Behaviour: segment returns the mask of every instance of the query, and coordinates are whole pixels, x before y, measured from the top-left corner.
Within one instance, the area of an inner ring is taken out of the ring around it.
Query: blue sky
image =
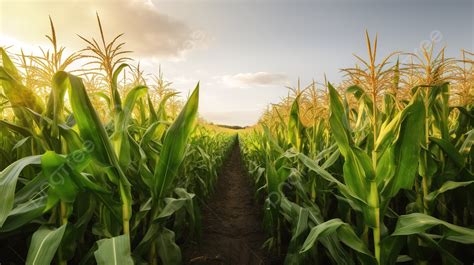
[[[32,2],[19,0],[26,6],[7,0],[0,0],[1,41],[17,41],[21,43],[42,43],[47,29],[47,14],[51,14],[57,25],[68,25],[68,30],[83,34],[95,34],[93,14],[96,9],[101,14],[107,32],[116,33],[125,32],[125,39],[148,72],[155,72],[160,63],[165,75],[185,97],[197,81],[201,81],[200,115],[206,119],[220,123],[246,125],[255,123],[267,105],[276,102],[287,93],[286,85],[295,85],[299,76],[305,85],[314,78],[321,81],[325,72],[331,82],[341,81],[340,68],[354,66],[353,53],[366,57],[364,33],[366,28],[371,35],[379,34],[379,59],[395,50],[413,52],[424,42],[435,39],[439,48],[446,45],[448,56],[458,56],[461,49],[474,50],[474,15],[473,1],[438,1],[418,0],[380,1],[364,0],[340,1],[266,0],[256,1],[234,0],[223,1],[211,0],[144,0],[126,1],[122,0],[64,1],[48,1],[35,8],[31,8],[31,13],[38,22],[38,36],[22,29],[21,21],[8,19],[20,8],[24,9]],[[75,47],[75,35],[63,28],[58,30],[67,46]],[[70,10],[83,9],[84,16],[79,20],[71,19]]]
[[[322,80],[325,72],[332,83],[341,80],[340,68],[352,66],[354,62],[353,53],[366,57],[364,34],[366,28],[372,35],[379,33],[379,55],[384,56],[395,50],[414,52],[424,41],[435,39],[440,47],[447,45],[448,55],[456,56],[462,48],[473,50],[473,13],[472,1],[449,1],[443,2],[427,1],[227,1],[157,1],[153,2],[166,13],[178,17],[187,23],[205,31],[211,36],[207,49],[197,51],[189,55],[186,61],[182,63],[186,70],[197,69],[205,69],[214,76],[234,75],[238,73],[253,73],[262,72],[284,74],[292,86],[300,76],[304,85],[313,79]],[[224,96],[219,98],[223,110],[246,110],[245,116],[227,117],[223,122],[244,124],[254,122],[263,107],[270,102],[276,102],[287,93],[284,84],[278,82],[272,85],[243,87],[232,86],[218,87],[209,87],[207,91]],[[204,74],[199,77],[205,81],[208,77]],[[209,112],[217,111],[209,106]]]

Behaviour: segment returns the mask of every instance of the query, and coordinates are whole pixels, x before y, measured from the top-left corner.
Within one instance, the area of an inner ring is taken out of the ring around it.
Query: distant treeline
[[[229,125],[217,124],[211,123],[211,125],[213,125],[224,128],[232,129],[236,130],[240,130],[248,128],[250,126],[243,126]]]

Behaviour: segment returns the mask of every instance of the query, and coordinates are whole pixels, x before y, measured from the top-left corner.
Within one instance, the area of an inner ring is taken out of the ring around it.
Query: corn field
[[[235,139],[235,134],[198,121],[199,83],[183,105],[161,72],[148,85],[140,66],[132,67],[118,35],[110,42],[106,42],[100,20],[97,16],[101,35],[99,41],[82,38],[88,48],[65,57],[64,47],[58,46],[54,26],[51,21],[51,49],[43,51],[43,57],[9,53],[7,49],[1,47],[0,86],[0,191],[2,195],[0,206],[0,238],[9,249],[9,257],[20,256],[22,262],[10,260],[14,264],[131,264],[138,263],[161,264],[181,264],[181,248],[175,243],[187,238],[200,236],[200,207],[196,197],[205,198],[212,193],[218,171]],[[75,61],[89,57],[89,63],[84,68],[69,70]],[[8,257],[2,256],[2,262],[8,262]]]
[[[97,14],[100,35],[96,38],[78,37],[85,46],[82,50],[71,52],[59,44],[54,24],[50,18],[49,48],[36,55],[13,51],[13,47],[0,47],[0,255],[0,264],[100,264],[187,264],[183,252],[185,244],[202,239],[203,223],[202,213],[208,199],[224,190],[215,190],[221,177],[220,172],[233,150],[239,151],[254,189],[255,200],[262,213],[261,223],[267,239],[261,245],[269,256],[282,257],[281,264],[471,264],[474,260],[474,75],[474,54],[463,49],[459,58],[446,58],[444,48],[427,45],[418,53],[395,52],[380,60],[377,53],[377,37],[372,41],[366,32],[368,59],[356,55],[355,67],[343,69],[345,79],[336,85],[326,80],[289,88],[287,97],[267,108],[256,125],[241,131],[213,125],[200,118],[198,112],[200,86],[199,82],[187,97],[181,97],[159,68],[156,74],[150,76],[133,60],[121,34],[109,39]]]
[[[474,142],[473,118],[474,72],[472,54],[463,50],[461,59],[445,58],[443,48],[437,54],[433,45],[425,48],[418,54],[393,53],[379,61],[377,57],[377,37],[373,43],[366,33],[368,60],[356,55],[357,63],[355,67],[341,70],[346,73],[346,80],[336,87],[326,80],[322,83],[313,82],[307,87],[290,88],[288,95],[282,102],[269,107],[255,128],[239,136],[247,168],[256,183],[256,195],[264,204],[264,224],[269,237],[264,246],[285,256],[284,264],[391,264],[408,262],[412,264],[469,264],[473,262],[474,226],[474,187],[473,166],[474,152],[471,148]],[[404,63],[396,59],[402,55],[408,58]]]

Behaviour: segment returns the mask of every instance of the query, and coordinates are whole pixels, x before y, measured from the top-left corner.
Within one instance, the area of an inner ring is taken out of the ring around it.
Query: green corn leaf
[[[302,209],[302,207],[290,201],[285,197],[283,195],[281,202],[281,209],[288,221],[294,224],[296,223],[300,224],[305,222],[299,218],[303,217],[299,214],[304,211],[308,213],[307,227],[308,229],[324,222],[323,221],[319,208],[315,205]],[[352,265],[356,263],[349,257],[349,254],[341,245],[336,233],[335,233],[319,238],[321,243],[327,250],[328,255],[335,264],[348,265]],[[299,260],[301,257],[300,251],[303,243],[298,240],[298,245],[294,246],[294,254],[290,254],[293,257],[289,257],[289,261],[294,260]],[[302,230],[305,230],[304,224],[298,228]],[[301,237],[305,234],[301,234],[299,239],[306,239]]]
[[[338,187],[339,191],[347,198],[362,205],[367,206],[366,202],[361,198],[350,190],[346,185],[338,180],[323,168],[319,166],[316,162],[305,155],[300,153],[301,154],[298,154],[299,159],[303,162],[303,164],[311,170],[315,172],[323,178],[331,183],[335,183]]]
[[[91,93],[91,97],[95,97],[96,96],[104,100],[107,104],[109,110],[112,110],[112,104],[110,98],[106,93],[100,91],[98,92]]]
[[[12,150],[14,150],[21,147],[22,146],[30,139],[29,135],[28,137],[26,137],[18,141],[12,148]]]
[[[44,209],[46,205],[47,200],[47,196],[38,195],[33,197],[29,200],[23,203],[17,204],[10,212],[7,218],[0,229],[0,232],[4,233],[5,232],[9,232],[19,228],[26,224],[30,223],[30,222],[39,217],[44,213]]]
[[[463,168],[465,164],[464,158],[462,156],[458,151],[453,144],[445,139],[444,139],[433,137],[428,138],[433,142],[437,144],[448,156],[452,161],[454,161],[459,168]]]
[[[178,265],[182,264],[181,251],[179,247],[175,242],[175,233],[167,228],[162,228],[156,239],[158,246],[158,254],[163,264],[172,265]]]
[[[418,93],[414,97],[410,105],[404,109],[405,117],[400,125],[400,131],[395,139],[397,140],[392,144],[393,150],[386,150],[393,152],[393,157],[394,171],[392,177],[387,180],[382,192],[385,198],[390,198],[396,195],[400,189],[410,189],[413,185],[418,167],[418,162],[421,146],[422,134],[413,132],[421,132],[423,128],[425,115],[424,106]]]
[[[376,173],[376,180],[379,190],[385,185],[385,181],[391,178],[392,178],[395,173],[396,168],[396,164],[394,163],[395,157],[395,152],[393,146],[389,146],[391,147],[386,148],[383,153],[379,158],[377,162]]]
[[[471,149],[472,145],[474,145],[474,129],[472,129],[466,133],[466,138],[462,144],[460,148],[460,153],[463,155],[465,155],[469,153]]]
[[[367,262],[363,264],[377,264],[376,260],[368,249],[366,245],[355,233],[352,228],[348,224],[343,222],[339,219],[332,219],[312,228],[303,245],[300,252],[305,252],[312,248],[318,239],[325,237],[332,234],[337,233],[340,240],[346,245],[354,250],[361,255],[361,259]]]
[[[49,186],[49,190],[50,194],[54,193],[56,197],[65,202],[71,203],[74,202],[76,196],[79,190],[79,188],[72,178],[72,173],[67,163],[67,159],[63,156],[59,155],[52,151],[48,151],[41,157],[41,162],[43,173],[48,179]]]
[[[331,113],[329,118],[332,134],[337,144],[342,155],[344,156],[345,160],[343,168],[344,176],[344,181],[348,188],[352,191],[359,197],[366,201],[369,199],[369,182],[375,178],[375,173],[372,167],[372,162],[368,154],[354,145],[350,134],[348,122],[341,99],[339,95],[332,85],[328,84],[330,99],[330,107]]]
[[[467,244],[474,244],[474,229],[471,229],[451,224],[445,221],[440,220],[436,218],[425,214],[419,213],[412,213],[414,214],[403,215],[399,217],[395,230],[392,234],[392,236],[412,235],[417,234],[423,233],[429,229],[435,226],[441,226],[445,228],[443,235],[447,240],[455,241],[460,243]]]
[[[301,137],[302,131],[302,126],[299,115],[299,95],[294,101],[291,107],[288,124],[288,137],[290,144],[291,144],[298,150],[302,149],[301,148],[302,141]]]
[[[2,226],[13,207],[14,203],[15,191],[18,178],[21,172],[26,166],[31,165],[37,165],[41,163],[41,156],[29,156],[16,161],[0,172],[0,194],[2,194],[2,203],[0,203],[0,228]]]
[[[432,235],[422,233],[417,235],[423,243],[428,245],[431,248],[439,252],[446,261],[446,264],[453,265],[462,265],[465,264],[451,254],[448,250],[440,245],[437,241],[432,238]],[[403,238],[398,236],[397,236],[399,238]]]
[[[155,139],[161,140],[163,136],[166,131],[166,128],[170,125],[167,123],[168,117],[166,113],[166,103],[169,99],[178,94],[179,93],[168,93],[161,99],[157,112],[157,118],[159,122],[156,127],[153,131],[153,135]]]
[[[406,108],[405,111],[400,112],[392,119],[388,123],[384,123],[381,128],[374,148],[375,152],[382,154],[385,152],[386,148],[396,140],[399,135],[400,129],[400,124],[406,116],[407,114]]]
[[[390,94],[386,94],[385,93],[384,98],[383,113],[384,111],[386,121],[391,120],[396,113],[396,103],[397,101],[394,95]]]
[[[42,197],[44,195],[43,190],[44,186],[47,184],[47,180],[44,176],[43,174],[37,174],[34,178],[29,181],[20,189],[16,191],[15,196],[15,202],[14,200],[15,205],[16,205],[29,202],[32,198]]]
[[[139,99],[145,95],[149,89],[145,86],[137,86],[132,89],[127,95],[123,106],[123,116],[122,114],[119,120],[120,123],[119,128],[123,130],[125,129],[126,125],[128,125],[131,117],[132,112],[137,101]]]
[[[265,137],[269,142],[271,146],[271,149],[277,152],[278,153],[284,153],[284,151],[280,146],[278,143],[278,142],[272,134],[270,130],[267,126],[263,126]]]
[[[185,199],[185,204],[184,206],[188,214],[190,226],[190,230],[192,231],[197,230],[194,232],[200,233],[199,227],[197,226],[201,223],[199,208],[195,201],[195,194],[187,192],[185,189],[181,188],[175,188],[174,192],[179,196],[179,198]]]
[[[55,254],[58,248],[63,237],[64,233],[66,229],[66,225],[62,225],[62,226],[56,229],[51,229],[47,227],[43,226],[41,227],[33,234],[30,247],[29,248],[26,263],[28,265],[40,265],[51,264]]]
[[[157,116],[159,120],[164,120],[164,121],[168,119],[166,112],[166,102],[171,98],[179,94],[180,93],[174,92],[170,93],[166,93],[168,94],[164,95],[160,102],[157,112]]]
[[[134,107],[138,99],[145,95],[147,91],[147,86],[137,86],[130,91],[127,95],[122,109],[116,118],[115,123],[115,131],[111,137],[112,141],[116,154],[118,154],[120,164],[123,168],[127,168],[131,162],[131,156],[130,143],[128,137],[128,132],[127,127],[129,123]]]
[[[10,58],[6,52],[4,48],[0,48],[0,51],[2,59],[2,65],[5,70],[10,76],[18,81],[21,81],[21,76],[18,70],[15,65]]]
[[[129,219],[132,212],[131,205],[132,200],[130,184],[123,171],[119,163],[118,158],[114,150],[106,132],[87,94],[86,90],[82,81],[79,77],[60,71],[53,78],[54,82],[59,86],[64,86],[68,89],[69,99],[78,128],[79,127],[81,138],[87,142],[91,147],[91,156],[98,162],[107,168],[106,173],[113,182],[119,186],[120,190],[120,194],[122,201],[122,213],[128,215],[123,218]]]
[[[309,226],[308,225],[308,221],[309,211],[301,206],[298,210],[298,216],[292,220],[293,227],[292,230],[292,237],[288,245],[288,250],[286,255],[284,264],[291,265],[302,264],[307,257],[310,253],[300,253],[300,248],[305,235],[304,232],[308,230]]]
[[[150,126],[154,123],[158,121],[158,117],[155,110],[153,106],[153,103],[149,93],[147,95],[147,103],[149,110],[149,118],[148,125]]]
[[[52,120],[52,124],[50,128],[52,136],[57,136],[59,133],[58,125],[64,123],[64,98],[66,91],[66,87],[58,85],[59,84],[53,81],[52,87],[44,115]]]
[[[33,90],[23,85],[21,76],[18,70],[7,54],[3,48],[0,48],[0,52],[2,57],[2,66],[0,66],[0,85],[1,83],[5,94],[10,102],[14,106],[19,106],[29,108],[41,114],[43,110],[43,104],[40,98],[33,91]],[[15,111],[16,116],[20,112]]]
[[[4,120],[0,120],[0,125],[8,127],[9,129],[26,137],[34,135],[32,131],[29,129],[28,128],[17,125]]]
[[[124,68],[129,67],[129,65],[125,63],[121,63],[113,72],[112,77],[112,81],[110,89],[111,89],[111,96],[114,105],[113,108],[116,113],[116,114],[122,110],[122,104],[119,91],[118,90],[118,77],[120,74],[124,69]]]
[[[329,95],[330,99],[330,107],[331,113],[329,119],[333,136],[336,141],[343,156],[346,158],[349,146],[352,144],[352,138],[349,132],[349,123],[343,106],[342,101],[339,95],[333,86],[328,82]]]
[[[145,234],[141,239],[141,240],[137,246],[133,249],[133,256],[140,256],[144,254],[147,250],[149,250],[152,245],[152,244],[156,239],[162,228],[162,224],[156,222],[152,222],[149,226]]]
[[[439,195],[450,190],[453,190],[458,188],[467,186],[473,183],[474,183],[474,181],[457,182],[451,181],[446,181],[440,188],[428,194],[425,198],[426,199],[430,201],[432,201],[436,199],[438,195]]]
[[[406,238],[401,236],[397,236],[399,237],[386,237],[382,240],[380,244],[381,246],[381,264],[388,265],[392,265],[396,263],[400,253],[405,244]]]
[[[160,220],[168,217],[172,215],[179,210],[184,207],[187,200],[182,198],[178,199],[174,198],[166,198],[164,199],[165,203],[165,207],[161,210],[159,215],[154,219],[156,220]]]
[[[350,93],[354,95],[360,102],[360,106],[361,106],[366,109],[367,114],[368,113],[373,113],[373,104],[372,100],[369,95],[366,94],[363,88],[357,85],[349,86],[346,90],[347,93]],[[363,113],[358,113],[361,114]]]
[[[169,129],[167,130],[159,160],[155,168],[154,177],[154,184],[153,195],[157,198],[162,198],[168,191],[173,180],[176,175],[180,165],[184,158],[186,146],[190,135],[194,127],[194,124],[196,120],[199,100],[199,82],[191,95],[183,109]]]
[[[133,265],[134,263],[131,255],[129,235],[122,235],[115,237],[101,240],[97,241],[98,249],[94,253],[95,258],[98,265]]]
[[[309,213],[307,209],[301,208],[300,207],[298,217],[296,223],[295,229],[292,236],[292,240],[296,239],[298,237],[307,229],[308,225],[308,219]]]
[[[92,143],[94,150],[92,154],[99,162],[106,166],[115,166],[119,168],[118,160],[109,140],[106,132],[97,114],[90,101],[83,83],[80,78],[65,72],[57,72],[53,79],[57,86],[65,86],[68,90],[69,98],[75,119],[80,131],[80,134],[83,139]]]

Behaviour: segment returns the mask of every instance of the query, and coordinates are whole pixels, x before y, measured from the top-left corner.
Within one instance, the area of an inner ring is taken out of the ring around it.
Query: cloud
[[[233,75],[226,75],[222,77],[223,82],[230,86],[248,87],[255,86],[270,86],[275,85],[282,86],[287,82],[288,78],[285,74],[281,73],[257,72],[253,73],[240,73]]]
[[[93,37],[97,39],[100,35],[95,16],[96,11],[99,13],[105,33],[106,39],[110,41],[116,34],[125,33],[121,40],[126,42],[125,49],[134,51],[133,57],[181,58],[185,52],[195,48],[208,39],[204,32],[194,30],[183,22],[159,12],[157,7],[152,2],[144,0],[92,0],[88,1],[70,0],[48,1],[16,1],[0,0],[0,32],[3,37],[2,41],[9,38],[13,38],[23,43],[42,44],[46,42],[44,35],[50,33],[48,15],[51,15],[55,25],[59,41],[63,45],[75,50],[85,48],[85,43],[78,38],[76,34],[89,38]]]

